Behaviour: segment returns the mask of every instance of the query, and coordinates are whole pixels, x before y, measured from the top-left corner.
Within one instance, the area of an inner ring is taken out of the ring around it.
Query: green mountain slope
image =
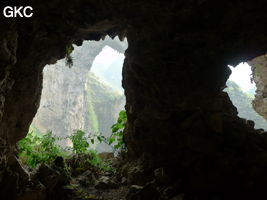
[[[254,97],[251,93],[247,93],[242,91],[242,90],[235,82],[228,80],[227,83],[227,88],[223,91],[225,91],[228,93],[231,100],[237,109],[238,111],[238,116],[239,116],[246,119],[253,120],[255,123],[255,128],[262,128],[266,130],[267,130],[267,121],[257,113],[256,112],[253,108],[251,103]]]
[[[89,131],[95,133],[100,133],[107,137],[111,135],[111,126],[116,122],[119,112],[124,109],[125,99],[124,95],[119,93],[112,87],[104,82],[98,77],[93,74],[94,73],[89,72],[87,82],[87,89],[86,93],[87,97],[87,116],[86,120]],[[99,151],[107,151],[108,145],[101,144],[98,148]]]

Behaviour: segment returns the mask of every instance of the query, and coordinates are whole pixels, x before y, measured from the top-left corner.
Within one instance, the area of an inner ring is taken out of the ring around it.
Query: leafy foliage
[[[52,134],[50,131],[48,134],[41,136],[37,136],[34,132],[30,132],[27,136],[18,143],[19,153],[19,157],[24,164],[28,165],[33,168],[37,166],[37,164],[42,163],[49,163],[59,156],[63,156],[64,154],[60,149],[60,148],[56,143],[56,138],[52,136]]]
[[[74,48],[72,47],[74,46],[67,46],[66,49],[66,58],[65,62],[66,66],[68,66],[70,69],[73,65],[73,59],[71,55],[72,52]]]
[[[112,131],[112,134],[108,141],[109,145],[110,145],[114,144],[114,148],[117,149],[125,150],[126,147],[125,146],[123,132],[125,125],[127,121],[127,118],[126,111],[121,111],[119,114],[119,119],[118,117],[117,123],[116,123],[111,127]]]
[[[72,134],[69,138],[70,138],[73,144],[73,152],[77,154],[81,153],[85,153],[87,150],[89,146],[89,143],[88,143],[84,132],[80,130],[78,130]]]
[[[111,163],[108,161],[102,161],[95,150],[90,149],[90,143],[92,144],[104,142],[112,146],[116,150],[126,150],[126,149],[123,137],[123,132],[127,119],[126,111],[122,111],[119,113],[119,117],[116,123],[111,127],[112,131],[112,135],[108,138],[101,135],[94,135],[86,136],[86,133],[80,130],[78,130],[68,137],[72,141],[73,147],[71,148],[73,155],[67,155],[69,154],[56,143],[63,138],[56,137],[52,135],[52,131],[46,134],[38,133],[31,131],[25,138],[18,142],[18,148],[19,152],[18,155],[21,161],[25,164],[33,168],[34,168],[40,163],[44,163],[49,164],[58,157],[68,158],[76,156],[78,161],[77,168],[81,168],[83,166],[87,163],[98,168],[110,171],[115,170],[111,167]]]

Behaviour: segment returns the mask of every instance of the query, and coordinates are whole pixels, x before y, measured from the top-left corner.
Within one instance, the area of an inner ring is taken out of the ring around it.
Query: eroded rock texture
[[[264,193],[267,180],[267,149],[266,134],[259,135],[250,123],[237,117],[237,113],[229,98],[222,90],[229,75],[228,64],[234,65],[267,53],[266,30],[266,1],[199,1],[177,0],[168,2],[150,1],[130,1],[112,0],[108,1],[80,0],[67,2],[57,1],[46,1],[46,4],[38,0],[31,3],[35,9],[34,18],[27,20],[17,20],[17,26],[13,27],[10,21],[6,25],[1,21],[1,32],[1,52],[5,52],[1,57],[1,79],[8,83],[1,86],[1,102],[5,101],[1,108],[2,118],[0,125],[2,141],[13,146],[20,138],[24,137],[39,104],[42,78],[42,68],[65,56],[65,47],[73,43],[80,45],[84,39],[98,40],[105,35],[127,37],[129,43],[123,73],[123,85],[125,89],[128,121],[125,133],[125,138],[128,149],[128,162],[122,170],[128,177],[128,184],[143,184],[155,178],[154,171],[158,167],[157,172],[165,171],[168,178],[158,184],[165,188],[170,184],[176,185],[171,193],[173,197],[184,193],[184,199],[258,199]],[[5,191],[15,191],[18,176],[13,176],[10,170],[5,176],[6,165],[1,165],[1,186],[8,182],[14,180]],[[160,199],[155,191],[151,189],[153,196],[148,196],[141,192],[138,199]],[[2,154],[6,157],[8,146],[3,146]],[[10,41],[7,46],[5,41]]]
[[[262,116],[266,119],[267,119],[267,76],[266,78],[267,72],[267,60],[266,55],[262,55],[251,60],[249,63],[251,65],[253,73],[253,78],[256,84],[257,88],[255,98],[253,101],[253,108]]]

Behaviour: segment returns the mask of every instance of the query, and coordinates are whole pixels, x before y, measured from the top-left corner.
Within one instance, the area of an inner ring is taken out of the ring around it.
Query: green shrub
[[[124,140],[124,136],[123,132],[125,127],[125,125],[127,121],[127,115],[125,110],[122,111],[119,114],[119,116],[117,121],[118,122],[111,126],[112,131],[112,135],[111,136],[108,140],[109,145],[113,145],[114,148],[118,150],[126,150],[126,148]]]
[[[73,144],[73,148],[72,149],[74,153],[78,154],[82,153],[86,153],[89,146],[89,142],[88,144],[87,139],[85,136],[85,132],[81,131],[82,130],[78,130],[72,134],[69,138],[70,138]]]
[[[49,163],[59,156],[63,156],[64,154],[56,143],[56,138],[52,136],[52,133],[50,132],[42,136],[37,136],[34,132],[30,132],[26,137],[18,142],[18,148],[19,152],[18,155],[22,163],[34,168],[40,163]]]
[[[104,142],[112,146],[116,150],[121,150],[125,151],[126,149],[123,136],[123,132],[127,119],[126,111],[121,111],[118,118],[117,122],[111,127],[112,131],[112,135],[108,138],[100,135],[91,135],[87,138],[85,132],[78,130],[68,137],[72,141],[73,145],[71,149],[73,153],[72,155],[68,155],[73,157],[77,155],[79,159],[80,157],[87,158],[82,162],[86,162],[96,167],[106,170],[113,170],[110,162],[102,161],[95,150],[89,149],[90,145],[89,141],[93,144],[95,144],[97,140],[99,143]],[[56,158],[60,156],[66,158],[68,153],[57,145],[57,141],[64,138],[56,137],[52,135],[52,131],[46,134],[38,133],[31,131],[25,138],[18,142],[18,155],[23,164],[25,164],[33,168],[35,168],[38,164],[45,163],[49,164]]]
[[[73,56],[72,58],[71,54],[74,49],[72,45],[68,46],[67,45],[65,52],[66,50],[65,59],[65,65],[69,67],[70,69],[73,65]]]

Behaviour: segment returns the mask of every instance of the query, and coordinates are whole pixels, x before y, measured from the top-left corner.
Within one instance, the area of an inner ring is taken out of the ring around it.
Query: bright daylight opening
[[[94,158],[89,161],[96,165],[100,162],[96,155],[102,152],[109,152],[113,155],[123,150],[124,144],[122,136],[122,132],[126,119],[126,114],[124,110],[125,102],[124,92],[122,86],[122,70],[124,59],[124,53],[128,46],[127,40],[121,41],[117,37],[113,39],[107,37],[103,40],[98,42],[94,41],[84,41],[83,45],[79,47],[74,45],[74,49],[71,53],[70,47],[66,47],[66,58],[71,59],[74,65],[70,66],[66,66],[67,59],[59,60],[56,64],[45,66],[43,73],[43,87],[39,109],[30,127],[29,133],[26,138],[19,142],[20,153],[20,157],[23,162],[35,168],[38,163],[49,162],[59,156],[87,153],[90,152],[90,156]]]
[[[255,128],[267,130],[267,124],[266,120],[255,111],[252,106],[252,102],[255,97],[256,87],[252,77],[252,73],[251,66],[248,65],[248,63],[241,63],[235,67],[229,66],[227,66],[231,69],[232,73],[228,80],[226,84],[227,86],[228,87],[224,90],[228,93],[231,100],[235,107],[237,108],[239,117],[254,121],[255,123]]]
[[[121,84],[122,80],[122,69],[124,58],[124,54],[122,54],[108,46],[105,46],[101,53],[97,56],[96,57],[92,66],[91,71],[94,74],[102,80],[105,84],[109,84],[112,88],[116,90],[122,94],[124,92]]]

